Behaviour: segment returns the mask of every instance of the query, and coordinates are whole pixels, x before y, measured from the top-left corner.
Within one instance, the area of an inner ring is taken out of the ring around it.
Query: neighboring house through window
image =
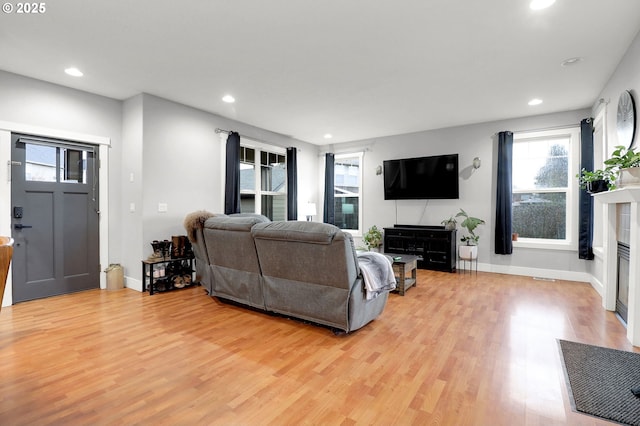
[[[286,151],[275,147],[267,147],[256,144],[251,146],[242,144],[240,156],[240,185],[241,213],[258,213],[268,217],[272,220],[286,220],[287,211],[286,164]]]
[[[344,230],[349,231],[358,235],[361,234],[361,219],[362,161],[363,157],[362,153],[355,153],[353,154],[339,154],[335,155],[334,169],[334,189],[335,211],[335,225]]]
[[[577,202],[577,182],[574,178],[577,171],[579,136],[579,127],[543,131],[514,133],[512,175],[512,206],[512,231],[519,234],[518,241],[514,242],[514,246],[529,246],[566,249],[577,248],[576,234]]]

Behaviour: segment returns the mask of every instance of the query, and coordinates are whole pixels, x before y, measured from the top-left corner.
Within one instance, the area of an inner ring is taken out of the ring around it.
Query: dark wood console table
[[[452,272],[456,272],[456,230],[447,230],[442,226],[400,225],[396,224],[391,228],[384,228],[384,252],[411,255],[418,256],[417,268]]]

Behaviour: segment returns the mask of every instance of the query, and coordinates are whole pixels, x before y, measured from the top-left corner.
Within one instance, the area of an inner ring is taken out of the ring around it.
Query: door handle
[[[32,226],[31,225],[15,224],[14,227],[15,229],[20,230],[26,228],[32,228]]]

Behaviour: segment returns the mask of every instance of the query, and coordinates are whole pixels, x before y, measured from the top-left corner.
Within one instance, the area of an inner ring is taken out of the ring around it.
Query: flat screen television
[[[403,159],[387,160],[383,162],[384,176],[384,200],[419,199],[459,199],[458,154],[445,155]]]

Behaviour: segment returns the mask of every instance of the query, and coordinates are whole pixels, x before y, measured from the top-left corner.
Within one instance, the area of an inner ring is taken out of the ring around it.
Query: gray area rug
[[[631,389],[640,386],[640,354],[567,341],[559,339],[559,344],[573,408],[576,411],[624,424],[635,425],[640,425],[640,398],[631,393]]]

